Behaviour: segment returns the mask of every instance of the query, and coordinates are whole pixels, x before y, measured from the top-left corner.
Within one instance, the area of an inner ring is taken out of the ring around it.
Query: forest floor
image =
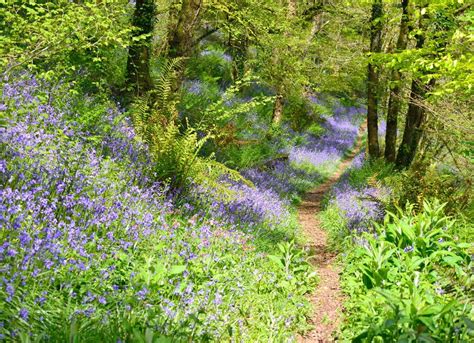
[[[311,256],[311,261],[317,269],[319,280],[318,286],[315,292],[310,296],[310,300],[313,306],[314,312],[310,322],[315,328],[303,336],[299,337],[298,342],[329,342],[334,341],[332,334],[337,328],[341,318],[343,297],[341,293],[339,279],[339,271],[334,262],[337,254],[331,251],[328,246],[327,234],[321,226],[319,218],[319,214],[322,209],[322,202],[326,194],[350,165],[353,159],[360,150],[362,146],[362,137],[366,127],[362,125],[356,143],[350,154],[342,161],[335,173],[328,178],[325,182],[309,192],[304,196],[303,200],[298,209],[298,218],[303,230],[304,234],[307,238]]]

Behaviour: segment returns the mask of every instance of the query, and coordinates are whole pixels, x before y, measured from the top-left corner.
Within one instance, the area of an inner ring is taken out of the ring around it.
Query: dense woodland
[[[0,341],[15,342],[393,342],[474,342],[473,208],[474,106],[474,4],[467,0],[60,0],[6,0],[0,4]]]

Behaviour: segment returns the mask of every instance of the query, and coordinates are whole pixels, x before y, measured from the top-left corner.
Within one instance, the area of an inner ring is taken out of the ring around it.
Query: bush
[[[144,96],[135,100],[130,111],[137,137],[147,148],[153,164],[151,178],[170,184],[172,188],[187,188],[193,180],[196,183],[210,182],[212,186],[217,187],[222,176],[226,175],[235,180],[244,180],[239,173],[218,162],[212,156],[202,156],[201,152],[204,145],[212,136],[210,133],[197,131],[186,122],[186,126],[179,124],[177,116],[176,101],[171,90],[173,75],[179,60],[174,60],[164,66],[160,80],[157,84],[155,90],[150,91]]]
[[[394,191],[394,201],[401,205],[407,202],[414,204],[416,208],[422,208],[424,199],[435,198],[446,203],[446,211],[450,214],[465,213],[469,216],[473,216],[474,212],[472,197],[472,177],[464,175],[455,168],[438,163],[417,162],[409,170],[389,177],[385,181]]]
[[[324,132],[324,128],[321,125],[314,123],[310,125],[306,130],[308,133],[316,137],[318,137],[322,136]]]
[[[228,165],[236,168],[237,169],[246,169],[259,164],[272,157],[277,153],[277,149],[272,145],[264,141],[254,144],[238,145],[234,144],[227,147],[225,153],[225,158],[222,156],[219,157]]]
[[[343,290],[350,296],[345,304],[346,316],[339,339],[357,342],[392,341],[470,341],[474,335],[472,317],[474,313],[471,305],[474,295],[471,290],[474,280],[470,274],[472,263],[469,251],[470,245],[459,242],[458,237],[467,237],[465,222],[456,222],[444,214],[445,206],[436,200],[425,201],[420,205],[407,205],[403,211],[390,202],[401,193],[392,180],[402,180],[401,176],[394,174],[391,166],[378,161],[365,161],[362,153],[354,159],[351,166],[334,188],[328,201],[325,211],[321,214],[322,224],[329,233],[330,241],[334,249],[343,252],[344,269],[342,282]],[[395,208],[394,214],[387,211]]]

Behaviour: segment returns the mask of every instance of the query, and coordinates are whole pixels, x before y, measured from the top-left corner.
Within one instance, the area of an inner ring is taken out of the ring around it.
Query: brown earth
[[[308,244],[311,254],[311,261],[317,269],[319,277],[319,283],[315,292],[309,297],[314,309],[314,313],[309,322],[315,328],[303,336],[298,337],[298,342],[334,342],[332,335],[337,328],[340,322],[343,305],[343,297],[340,288],[338,267],[333,263],[336,255],[328,249],[327,234],[321,226],[318,214],[322,209],[322,201],[325,195],[338,180],[342,174],[347,168],[362,146],[362,136],[359,135],[355,146],[350,154],[342,161],[337,170],[329,179],[319,186],[306,194],[298,209],[298,215],[299,221],[308,240]],[[361,130],[363,133],[364,126]]]

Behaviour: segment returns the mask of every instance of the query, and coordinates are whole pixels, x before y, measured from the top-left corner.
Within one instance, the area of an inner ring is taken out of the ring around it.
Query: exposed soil
[[[316,266],[319,277],[319,283],[315,292],[310,296],[310,300],[313,305],[314,313],[309,323],[315,328],[304,336],[298,337],[298,342],[334,342],[332,335],[339,325],[342,308],[343,299],[340,288],[339,279],[339,271],[336,265],[333,264],[336,254],[330,252],[328,248],[327,235],[321,224],[317,215],[322,209],[321,203],[325,195],[337,181],[360,149],[362,144],[362,137],[360,134],[352,151],[342,162],[335,173],[325,182],[306,194],[298,209],[298,213],[299,221],[307,238],[312,257],[311,262]],[[360,131],[363,132],[363,126]]]

